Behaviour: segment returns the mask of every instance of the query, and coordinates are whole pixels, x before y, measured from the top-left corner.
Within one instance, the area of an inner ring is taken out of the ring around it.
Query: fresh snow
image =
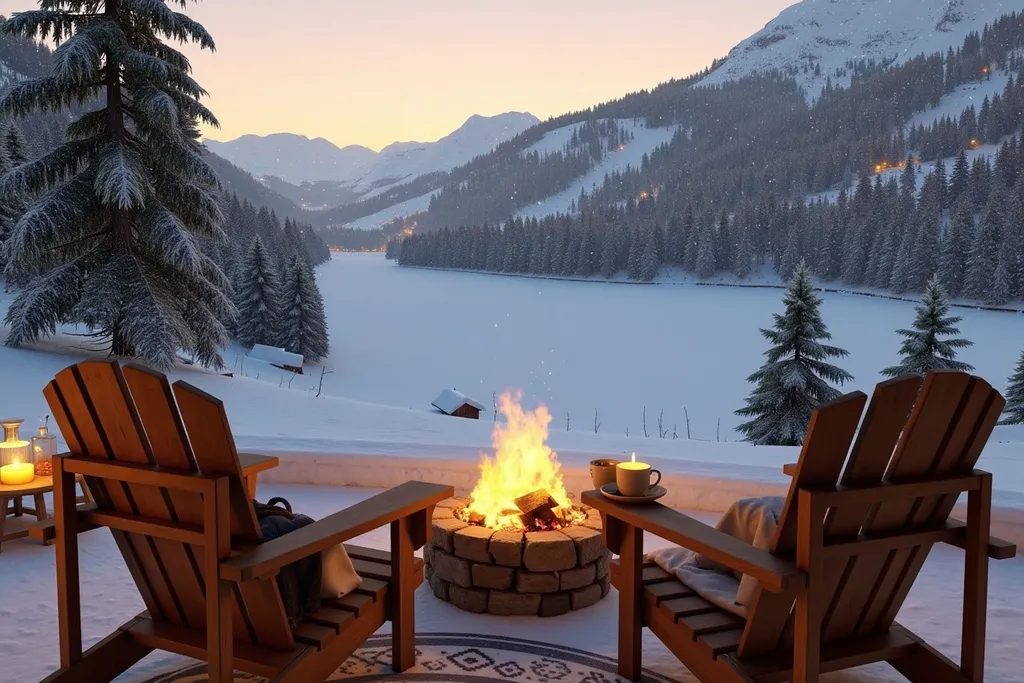
[[[602,186],[606,175],[629,168],[640,168],[644,154],[650,154],[661,145],[669,143],[678,129],[674,126],[670,127],[648,128],[644,123],[629,119],[620,119],[616,122],[635,137],[625,145],[625,149],[608,153],[602,162],[576,180],[565,190],[543,200],[522,208],[514,215],[521,219],[541,218],[561,213],[569,213],[573,202],[578,200],[582,191],[592,192]],[[543,155],[560,150],[570,139],[574,130],[581,124],[573,124],[549,132],[526,151],[536,151]]]
[[[228,351],[235,378],[183,365],[170,374],[223,399],[239,449],[279,455],[281,466],[262,475],[258,499],[284,495],[300,511],[319,518],[409,478],[445,482],[466,494],[478,475],[480,453],[490,452],[491,412],[478,421],[441,416],[428,405],[440,389],[451,385],[489,404],[488,393],[518,386],[527,408],[544,401],[553,413],[549,443],[557,452],[571,496],[588,487],[588,461],[595,457],[627,457],[632,451],[662,471],[670,494],[662,501],[712,524],[721,510],[738,497],[784,493],[788,482],[780,466],[799,457],[797,448],[757,447],[735,441],[733,411],[749,389],[743,378],[760,364],[765,344],[757,332],[781,306],[781,292],[771,289],[603,284],[397,268],[377,254],[341,254],[317,270],[331,326],[333,347],[319,399],[320,367],[308,366],[302,377],[264,366],[254,371],[242,348]],[[8,593],[0,613],[0,649],[6,681],[39,680],[57,665],[53,548],[21,541],[4,545],[0,573],[7,585],[20,580],[18,595]],[[852,352],[844,366],[858,377],[848,389],[871,390],[881,368],[897,359],[898,339],[893,330],[910,322],[913,304],[824,293],[823,315],[837,343]],[[22,433],[33,431],[48,411],[40,390],[51,377],[72,362],[96,357],[85,338],[65,332],[30,349],[0,348],[6,391],[0,394],[0,413],[27,418]],[[94,531],[81,537],[83,608],[87,647],[143,608],[109,534]],[[958,650],[962,552],[942,546],[933,551],[899,618],[954,658]],[[1024,575],[1024,559],[991,564],[987,679],[1007,683],[1018,680],[1024,600],[1014,588]],[[998,427],[978,465],[995,475],[993,534],[1024,544],[1024,427]],[[1000,390],[1012,369],[1024,331],[1024,317],[968,309],[960,329],[977,344],[961,355]],[[615,655],[615,628],[580,629],[581,624],[614,624],[615,595],[591,609],[552,620],[530,620],[530,637]],[[418,632],[459,631],[523,636],[524,622],[461,613],[421,589],[417,594]],[[646,664],[682,683],[695,683],[648,633],[644,641]],[[833,677],[836,682],[875,683],[901,680],[883,666]],[[121,681],[127,683],[183,661],[155,654]],[[657,416],[663,406],[667,426],[677,422],[679,439],[657,437]],[[366,546],[386,548],[387,532],[380,529],[357,540]],[[693,438],[687,440],[681,406],[688,406]],[[664,541],[647,535],[648,550],[665,546]],[[644,437],[640,412],[646,406],[649,437]],[[599,407],[600,433],[593,430],[593,408]],[[722,417],[721,442],[716,442],[716,418]],[[571,414],[571,431],[565,431],[565,413]]]
[[[356,219],[345,224],[345,227],[360,230],[369,230],[378,229],[397,218],[407,217],[411,218],[416,214],[426,211],[429,206],[431,198],[439,192],[432,191],[427,193],[390,206],[375,213]]]
[[[58,668],[56,595],[53,581],[54,549],[26,541],[5,544],[1,563],[6,581],[18,580],[18,591],[7,593],[0,614],[0,656],[4,662],[3,681],[38,681]],[[436,598],[424,583],[415,594],[417,633],[471,633],[523,638],[568,646],[613,657],[617,651],[617,591],[590,608],[551,619],[493,617],[466,613]],[[88,647],[145,609],[109,532],[93,531],[79,536],[84,645]],[[958,660],[963,552],[940,545],[931,552],[899,616],[899,620],[953,660]],[[1019,558],[990,564],[986,667],[986,680],[995,683],[1019,682],[1019,648],[1024,620],[1024,596],[1016,589],[1024,572],[1024,560]],[[257,495],[262,501],[277,495],[286,498],[300,512],[318,519],[372,496],[377,490],[328,487],[260,484]],[[650,632],[643,631],[644,666],[681,683],[698,683]],[[176,655],[155,652],[119,679],[117,683],[130,683],[193,663]],[[826,676],[833,683],[895,683],[904,681],[888,665],[878,664]],[[386,526],[354,539],[353,543],[381,550],[390,548]],[[670,545],[662,539],[646,533],[643,545],[648,552]],[[715,523],[717,514],[690,513],[707,524]],[[379,633],[390,633],[389,623]]]
[[[1010,77],[1010,72],[1003,70],[994,70],[986,80],[971,82],[960,86],[951,93],[943,96],[940,100],[939,105],[916,114],[909,120],[905,127],[908,131],[912,125],[925,126],[933,125],[944,117],[948,117],[955,121],[959,120],[962,113],[969,107],[974,106],[976,115],[981,109],[982,103],[986,97],[991,100],[994,95],[1003,93]]]
[[[960,47],[965,37],[972,31],[981,32],[985,25],[1005,14],[1022,9],[1021,3],[1014,0],[804,0],[785,9],[763,29],[741,42],[729,52],[725,63],[701,81],[701,85],[717,85],[759,72],[796,68],[796,80],[810,100],[816,99],[830,77],[836,86],[849,85],[849,75],[837,80],[836,70],[844,67],[848,60],[871,59],[882,62],[902,62],[921,54],[945,53],[949,47]],[[821,66],[821,76],[814,75],[815,66]]]

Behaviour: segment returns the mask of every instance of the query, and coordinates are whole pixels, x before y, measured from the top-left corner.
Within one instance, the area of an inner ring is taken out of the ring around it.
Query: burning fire
[[[495,452],[494,458],[483,455],[480,468],[481,476],[472,492],[470,505],[462,512],[466,520],[479,521],[485,526],[494,529],[522,529],[525,525],[515,499],[540,490],[546,491],[557,505],[553,512],[562,525],[582,521],[586,514],[570,505],[568,494],[564,486],[556,453],[545,444],[552,418],[546,407],[540,404],[535,411],[525,411],[520,404],[521,392],[503,394],[499,399],[499,411],[504,417],[504,423],[498,420],[492,433],[492,442]]]

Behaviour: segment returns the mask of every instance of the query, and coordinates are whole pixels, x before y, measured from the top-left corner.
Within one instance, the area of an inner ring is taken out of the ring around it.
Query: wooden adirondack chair
[[[983,682],[988,560],[1015,556],[1014,545],[989,537],[992,475],[973,469],[1005,403],[986,381],[960,372],[933,372],[923,379],[912,374],[877,385],[858,434],[866,396],[858,391],[819,407],[813,415],[770,553],[762,551],[662,505],[618,505],[594,491],[583,493],[583,501],[603,512],[606,544],[620,559],[612,565],[611,578],[619,593],[619,673],[637,681],[641,667],[640,630],[646,625],[702,683],[818,682],[819,674],[885,660],[910,681],[921,683]],[[959,667],[894,621],[932,546],[940,541],[965,549],[964,596],[961,661]],[[648,531],[758,580],[759,586],[746,621],[705,601],[671,575],[643,559],[642,531]],[[961,492],[968,492],[967,524],[949,518]]]
[[[424,545],[433,506],[453,494],[452,487],[411,481],[267,543],[261,543],[261,531],[242,477],[239,461],[222,402],[181,381],[172,386],[162,374],[113,362],[83,362],[61,371],[43,391],[71,453],[54,459],[57,582],[61,668],[45,681],[107,683],[157,648],[208,662],[210,683],[232,682],[234,668],[267,677],[276,683],[311,683],[323,680],[388,619],[393,627],[393,667],[400,672],[414,665],[414,591],[423,579],[423,562],[412,553]],[[77,533],[95,527],[109,527],[147,610],[83,653]],[[391,525],[391,553],[346,546],[364,583],[360,589],[307,615],[295,629],[290,628],[275,577],[283,566],[385,525]],[[94,506],[75,508],[75,475],[84,475],[95,500]]]

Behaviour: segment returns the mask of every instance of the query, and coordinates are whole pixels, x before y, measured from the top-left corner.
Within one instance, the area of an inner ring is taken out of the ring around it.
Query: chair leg
[[[137,642],[127,631],[119,630],[86,650],[79,661],[50,675],[40,683],[109,683],[154,650]]]

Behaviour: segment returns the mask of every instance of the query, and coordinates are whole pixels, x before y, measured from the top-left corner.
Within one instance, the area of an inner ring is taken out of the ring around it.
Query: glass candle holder
[[[16,486],[28,484],[34,479],[35,475],[32,457],[31,444],[21,439],[17,430],[24,420],[18,418],[0,420],[0,424],[4,431],[4,440],[0,445],[0,484],[10,486]]]
[[[52,459],[56,455],[57,445],[57,441],[56,436],[48,432],[48,424],[38,427],[38,433],[32,437],[32,453],[35,475],[38,476],[52,476]]]

